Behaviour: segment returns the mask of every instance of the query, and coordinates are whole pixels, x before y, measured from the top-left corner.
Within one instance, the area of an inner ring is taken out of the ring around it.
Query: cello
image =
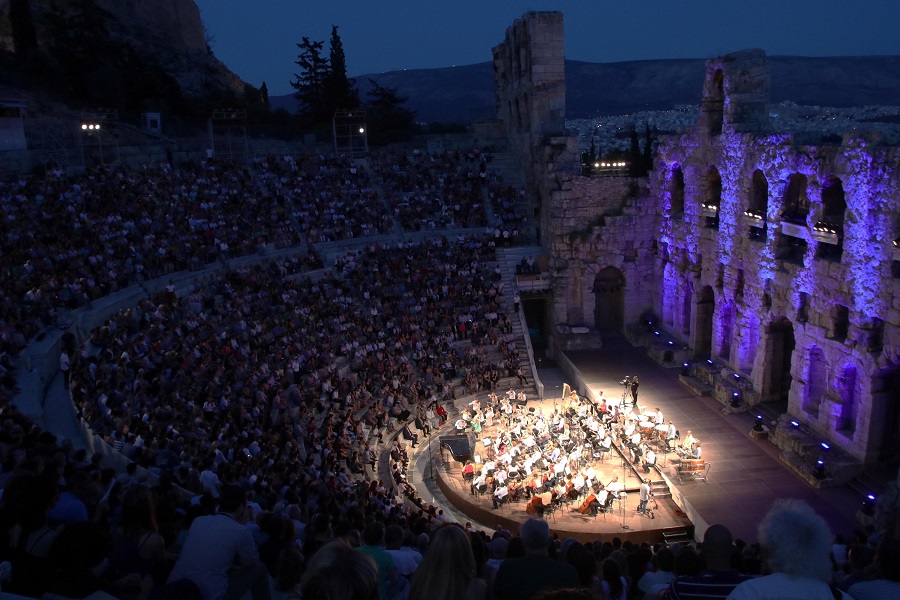
[[[591,507],[592,503],[597,501],[596,495],[592,493],[587,497],[578,510],[583,515],[589,514],[591,511]]]

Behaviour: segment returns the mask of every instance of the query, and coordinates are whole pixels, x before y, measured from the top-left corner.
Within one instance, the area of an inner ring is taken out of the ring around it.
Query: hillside
[[[625,114],[639,110],[662,110],[681,104],[699,105],[705,69],[705,59],[682,59],[599,63],[566,60],[567,102],[567,117],[571,119],[603,115]],[[821,58],[774,56],[768,58],[772,76],[772,102],[792,101],[804,105],[835,106],[900,105],[900,56],[866,57],[827,57]],[[487,62],[472,65],[424,70],[408,70],[356,77],[362,99],[369,88],[368,77],[382,85],[397,88],[400,94],[409,98],[408,107],[416,111],[418,120],[424,122],[463,122],[492,116],[494,104],[493,63]],[[270,97],[270,107],[294,110],[295,103],[291,95]]]

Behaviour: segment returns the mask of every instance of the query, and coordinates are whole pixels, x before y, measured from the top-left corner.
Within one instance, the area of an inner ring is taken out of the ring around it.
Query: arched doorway
[[[595,295],[595,329],[622,329],[624,322],[625,280],[624,274],[618,269],[614,267],[606,267],[597,273],[593,286],[593,291]]]
[[[900,367],[896,367],[882,372],[873,380],[871,416],[869,420],[872,429],[868,432],[871,446],[867,450],[867,459],[871,462],[878,461],[886,464],[888,471],[895,473],[900,462]]]
[[[705,286],[701,291],[696,307],[695,335],[694,338],[695,358],[702,359],[711,357],[712,349],[713,323],[713,315],[715,307],[715,301],[714,292],[711,286]]]
[[[792,324],[788,319],[782,318],[771,323],[766,330],[765,351],[765,370],[762,385],[761,393],[763,401],[772,402],[787,402],[792,381],[791,369],[793,352],[795,347],[795,341]]]

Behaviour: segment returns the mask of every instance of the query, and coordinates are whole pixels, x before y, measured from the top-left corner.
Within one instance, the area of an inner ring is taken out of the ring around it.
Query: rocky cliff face
[[[204,30],[198,6],[193,0],[31,0],[24,4],[21,0],[0,0],[0,50],[15,51],[15,18],[10,18],[11,9],[27,4],[37,37],[37,46],[49,49],[53,44],[54,29],[51,24],[61,17],[66,18],[89,10],[102,17],[104,32],[110,39],[128,46],[147,63],[157,65],[176,80],[186,97],[200,97],[213,92],[232,91],[238,94],[243,93],[244,83],[207,49]]]

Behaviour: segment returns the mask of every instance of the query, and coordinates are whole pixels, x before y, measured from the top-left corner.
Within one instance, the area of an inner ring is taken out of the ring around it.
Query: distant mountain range
[[[644,110],[665,110],[681,104],[699,105],[705,71],[705,59],[680,59],[601,63],[566,60],[567,117],[571,119],[623,114]],[[850,57],[816,57],[769,56],[772,81],[771,102],[793,101],[798,104],[840,107],[872,105],[900,105],[900,56]],[[432,69],[397,71],[357,77],[357,85],[362,99],[371,88],[369,77],[383,86],[396,88],[402,96],[408,97],[407,107],[415,111],[420,122],[464,122],[491,117],[494,113],[494,87],[492,62],[471,65]],[[296,111],[296,102],[292,95],[270,97],[270,107]]]

